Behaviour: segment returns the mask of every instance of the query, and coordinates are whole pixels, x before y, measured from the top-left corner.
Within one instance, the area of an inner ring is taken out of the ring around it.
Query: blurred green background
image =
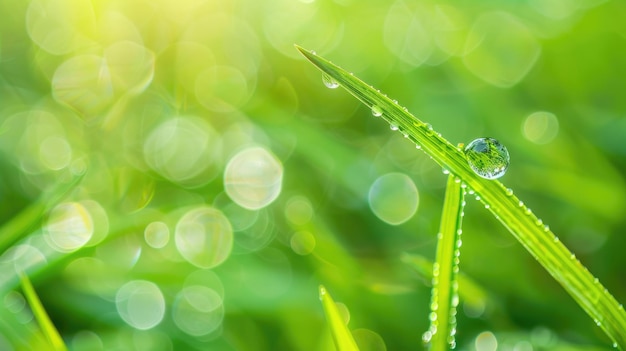
[[[322,283],[338,302],[362,350],[420,350],[422,333],[428,328],[430,278],[401,259],[405,252],[427,264],[434,256],[446,177],[435,163],[344,91],[324,88],[319,72],[299,55],[293,43],[315,51],[385,92],[455,144],[488,135],[501,141],[511,153],[511,166],[501,182],[513,189],[620,301],[626,301],[625,211],[626,207],[626,2],[597,0],[441,1],[308,0],[236,1],[198,0],[45,0],[0,1],[0,220],[6,224],[34,202],[45,207],[43,214],[18,218],[25,229],[18,240],[3,243],[0,264],[0,350],[46,349],[18,286],[17,272],[27,270],[49,314],[71,350],[334,350],[316,291]],[[461,269],[472,286],[461,283],[462,298],[458,316],[457,350],[588,350],[609,348],[609,340],[563,290],[477,201],[469,198],[465,213]],[[64,188],[81,177],[79,184],[58,200]]]

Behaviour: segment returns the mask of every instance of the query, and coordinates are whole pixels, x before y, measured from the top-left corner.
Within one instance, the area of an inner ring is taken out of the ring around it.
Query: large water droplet
[[[383,113],[382,108],[378,106],[375,105],[371,107],[372,115],[375,117],[380,117]]]
[[[469,143],[465,149],[465,153],[469,164],[474,172],[483,178],[488,179],[496,179],[504,175],[509,165],[510,158],[507,149],[495,139],[491,138],[478,138]]]
[[[333,78],[327,74],[323,73],[322,74],[322,80],[325,86],[331,89],[335,89],[335,88],[339,87],[339,83]]]

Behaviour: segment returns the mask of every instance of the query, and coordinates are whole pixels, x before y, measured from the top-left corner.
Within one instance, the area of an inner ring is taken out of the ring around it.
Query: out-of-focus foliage
[[[17,242],[0,254],[0,349],[23,350],[45,343],[17,287],[19,272],[27,270],[47,312],[69,348],[77,350],[167,350],[190,349],[233,350],[325,350],[333,348],[316,290],[323,283],[341,304],[360,350],[415,350],[428,324],[430,281],[401,261],[403,251],[433,259],[446,179],[437,165],[344,92],[325,88],[317,71],[304,62],[292,45],[298,43],[336,61],[396,99],[457,144],[488,135],[505,144],[512,162],[502,181],[521,197],[620,301],[626,301],[624,238],[626,203],[626,100],[622,91],[626,76],[626,5],[619,1],[583,0],[497,2],[308,0],[246,1],[122,1],[36,0],[0,2],[0,218],[5,224],[40,197],[55,198],[48,193],[82,176],[81,183],[59,202],[49,203],[43,218],[36,217]],[[605,347],[608,340],[554,281],[484,209],[471,200],[465,210],[462,272],[487,293],[483,304],[459,304],[457,347],[467,350],[548,350]]]

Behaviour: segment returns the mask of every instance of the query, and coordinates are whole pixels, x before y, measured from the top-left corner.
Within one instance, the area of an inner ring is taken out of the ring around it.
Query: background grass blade
[[[447,183],[441,222],[437,246],[436,261],[433,267],[433,284],[431,300],[431,312],[430,316],[431,324],[429,330],[424,333],[423,340],[430,343],[432,351],[444,351],[456,346],[455,336],[456,332],[456,308],[459,302],[458,287],[458,278],[461,242],[460,241],[464,192],[458,179],[454,175],[449,175]]]
[[[47,210],[53,206],[59,201],[78,184],[82,181],[82,176],[77,176],[69,182],[60,182],[54,186],[51,190],[47,191],[38,199],[15,216],[11,218],[11,220],[0,227],[0,253],[5,251],[14,243],[19,240],[21,236],[27,233],[32,228],[40,223],[40,219]]]
[[[358,347],[352,335],[345,324],[338,310],[334,301],[324,286],[320,286],[319,291],[320,298],[322,302],[323,307],[337,350],[338,351],[359,351]]]
[[[623,308],[607,290],[576,258],[560,241],[541,220],[536,217],[512,192],[496,180],[487,180],[479,177],[469,168],[463,151],[455,146],[433,130],[430,126],[415,117],[397,103],[379,92],[356,77],[325,59],[301,47],[297,47],[302,54],[325,74],[333,78],[344,88],[367,106],[381,112],[384,119],[418,145],[437,163],[459,178],[476,193],[477,197],[488,209],[565,289],[605,332],[613,342],[613,346],[626,350],[626,313]]]
[[[21,283],[25,296],[42,331],[52,346],[53,350],[60,351],[66,351],[67,349],[61,337],[48,316],[29,279],[23,272],[20,276]]]

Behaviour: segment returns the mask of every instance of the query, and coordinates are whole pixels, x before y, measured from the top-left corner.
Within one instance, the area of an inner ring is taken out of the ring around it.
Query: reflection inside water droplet
[[[371,110],[374,117],[380,117],[383,113],[382,108],[378,106],[374,105]]]
[[[491,138],[478,138],[469,143],[465,149],[465,153],[469,164],[473,171],[482,178],[489,179],[496,179],[504,175],[509,165],[510,159],[508,149],[495,139]]]
[[[325,73],[323,73],[322,76],[322,80],[324,84],[327,88],[334,89],[338,87],[339,87],[339,83],[333,78],[329,75]]]

